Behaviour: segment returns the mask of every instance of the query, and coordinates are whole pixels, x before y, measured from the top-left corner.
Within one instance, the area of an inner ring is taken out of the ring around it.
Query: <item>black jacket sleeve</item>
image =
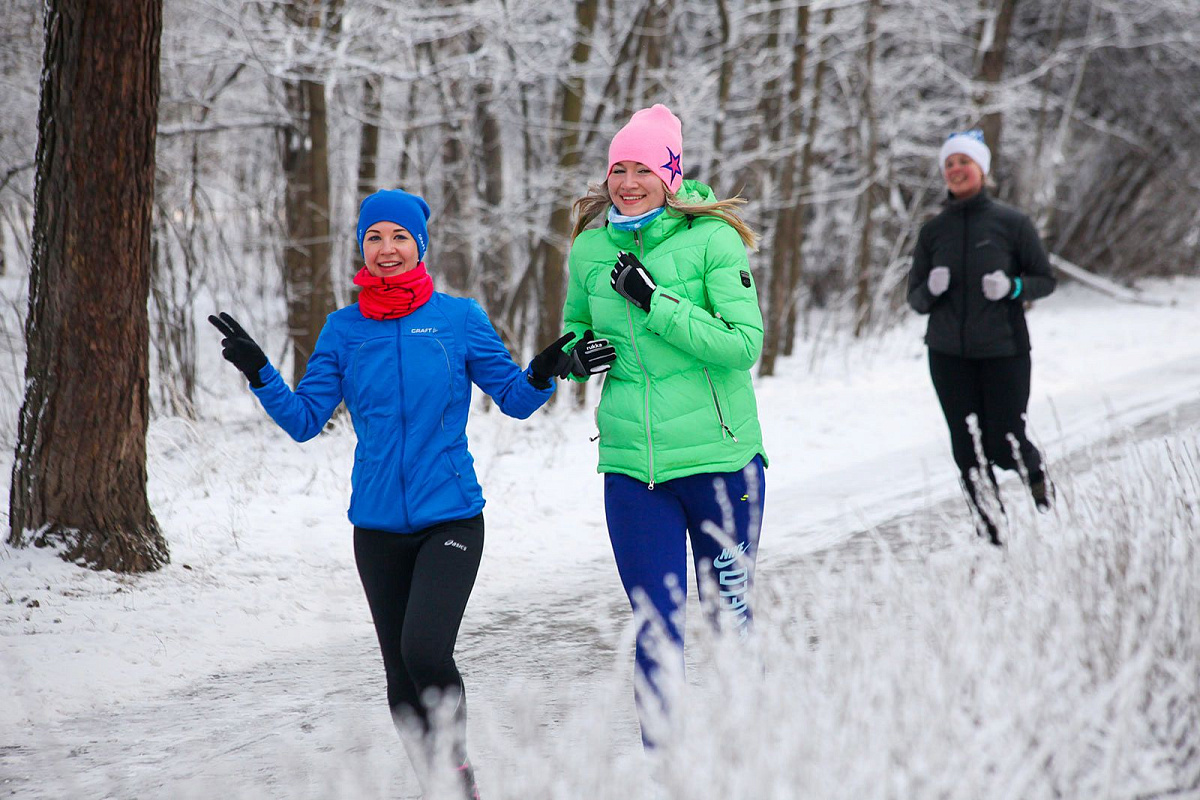
[[[1027,217],[1022,217],[1018,240],[1018,259],[1022,284],[1022,289],[1018,300],[1034,300],[1047,296],[1053,292],[1056,287],[1057,282],[1045,251],[1032,221]]]
[[[908,303],[915,311],[921,314],[929,314],[938,299],[928,289],[928,277],[931,270],[931,259],[926,238],[926,227],[923,226],[919,233],[913,256],[913,261],[908,278]]]

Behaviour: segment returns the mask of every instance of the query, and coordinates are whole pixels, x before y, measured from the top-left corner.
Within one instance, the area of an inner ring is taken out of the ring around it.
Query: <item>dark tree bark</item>
[[[713,151],[707,174],[711,186],[719,197],[724,197],[731,190],[727,182],[717,187],[722,175],[720,167],[725,141],[725,127],[736,59],[738,55],[732,43],[730,17],[726,0],[717,0],[721,49],[721,63],[718,75],[715,116],[713,131]]]
[[[576,37],[571,59],[572,69],[566,80],[562,82],[557,103],[560,137],[556,143],[558,174],[565,177],[574,174],[581,161],[579,128],[583,113],[585,84],[582,73],[590,57],[591,37],[597,14],[597,0],[580,0],[575,4],[576,18]],[[569,239],[571,228],[571,189],[565,186],[552,211],[548,235],[540,244],[538,261],[542,265],[541,288],[542,301],[537,330],[537,342],[550,343],[559,336],[562,324],[562,310],[565,299]]]
[[[379,149],[380,130],[379,126],[382,114],[382,76],[372,75],[364,78],[362,83],[363,95],[362,106],[363,122],[361,131],[357,177],[357,199],[359,203],[377,190],[377,165]]]
[[[647,107],[663,100],[666,94],[670,62],[669,33],[673,11],[673,0],[651,0],[646,10],[645,23],[642,34],[645,38],[643,53],[645,61],[644,80],[642,85],[640,107]]]
[[[805,128],[804,143],[800,158],[800,171],[798,181],[801,193],[794,215],[793,221],[795,228],[793,239],[794,256],[789,265],[789,283],[793,288],[793,297],[785,307],[787,318],[783,333],[784,341],[782,348],[784,356],[793,354],[796,333],[798,296],[803,267],[803,248],[806,240],[808,216],[808,202],[803,195],[810,187],[812,170],[815,161],[814,144],[820,118],[825,78],[829,70],[829,59],[823,56],[818,58],[814,72],[812,99]],[[822,27],[827,31],[832,28],[834,9],[828,7],[824,13]]]
[[[1036,209],[1039,204],[1037,195],[1042,187],[1040,179],[1045,138],[1054,81],[1054,67],[1050,66],[1042,78],[1041,99],[1037,116],[1036,131],[1031,155],[1026,159],[1023,170],[1018,174],[1020,180],[1019,191],[1013,195],[1017,198],[1017,206],[1026,209]],[[1067,13],[1071,0],[1061,0],[1056,15],[1049,52],[1056,53],[1062,40],[1067,18]]]
[[[470,293],[472,289],[472,273],[475,260],[470,223],[466,218],[472,212],[471,189],[474,183],[474,164],[468,140],[471,135],[469,120],[465,110],[468,106],[469,88],[465,76],[438,68],[441,63],[461,58],[478,46],[476,37],[468,30],[455,33],[443,39],[421,43],[418,47],[419,56],[423,56],[434,79],[429,81],[440,110],[440,144],[438,158],[440,162],[440,202],[436,202],[437,234],[435,246],[431,248],[439,285],[456,293]]]
[[[362,104],[363,120],[359,148],[359,157],[356,181],[356,204],[354,212],[356,218],[358,205],[368,196],[372,194],[379,188],[377,175],[380,131],[379,125],[382,113],[382,76],[371,75],[364,78],[362,84],[363,95]],[[348,266],[349,275],[355,275],[363,265],[362,255],[358,249],[352,249]],[[359,287],[354,285],[351,289],[351,299],[357,300]]]
[[[863,158],[867,182],[859,199],[858,217],[860,222],[855,293],[855,336],[862,336],[871,318],[871,278],[872,248],[874,231],[873,218],[881,188],[877,180],[878,140],[878,121],[875,110],[874,97],[874,77],[876,49],[878,34],[877,22],[882,10],[882,0],[870,0],[867,10],[865,68],[864,83],[862,88],[863,124],[866,129],[866,141],[863,150]]]
[[[576,30],[569,71],[565,81],[560,82],[555,104],[559,133],[554,143],[558,174],[563,177],[575,175],[582,160],[581,154],[585,144],[580,133],[584,107],[585,83],[583,73],[591,55],[591,40],[597,16],[598,0],[577,0],[575,4]],[[568,274],[567,255],[570,247],[572,188],[565,179],[551,210],[548,232],[537,245],[533,259],[539,270],[539,287],[540,302],[537,312],[535,343],[543,345],[552,342],[560,335]],[[585,387],[581,384],[576,389],[575,400],[577,405],[583,405]],[[551,400],[556,402],[560,392]]]
[[[288,300],[288,323],[293,355],[292,376],[294,386],[302,378],[326,317],[335,307],[331,270],[330,201],[326,99],[324,85],[306,77],[284,81],[284,99],[292,123],[281,132],[281,158],[286,184],[284,216],[287,236],[283,256],[285,283]],[[287,8],[287,15],[294,25],[317,28],[322,24],[319,2],[306,0]]]
[[[1005,65],[1012,24],[1018,0],[997,0],[994,20],[990,26],[985,26],[985,30],[990,30],[990,38],[985,38],[981,32],[981,54],[976,79],[986,87],[1000,83]],[[1000,111],[991,111],[983,114],[980,125],[992,154],[992,175],[997,177],[1003,187],[1009,183],[1003,179],[1010,171],[1006,169],[1000,156],[1000,151],[1003,116]],[[992,92],[986,88],[977,93],[976,102],[981,108],[987,106],[992,99]]]
[[[787,147],[778,167],[778,195],[782,203],[777,218],[770,257],[771,268],[769,276],[765,336],[759,367],[761,376],[775,375],[775,363],[784,339],[783,335],[789,316],[788,305],[795,303],[795,286],[800,274],[799,268],[792,269],[792,263],[799,261],[803,232],[799,219],[800,202],[795,181],[797,158],[795,140],[799,139],[803,125],[803,111],[801,103],[808,51],[809,6],[798,7],[797,13],[788,104],[786,135],[793,139],[793,144]],[[814,115],[816,111],[816,102],[814,98]]]
[[[63,544],[62,558],[99,569],[130,572],[155,570],[169,561],[167,544],[150,509],[146,491],[146,435],[149,403],[147,302],[151,269],[151,234],[162,17],[161,0],[95,3],[84,0],[49,0],[45,15],[46,36],[36,161],[35,213],[27,340],[26,391],[20,418],[10,499],[10,544],[15,546]]]
[[[511,228],[504,221],[503,143],[499,120],[493,110],[491,99],[492,86],[480,80],[474,88],[475,128],[478,133],[477,158],[480,162],[481,197],[482,205],[481,223],[485,230],[492,232],[489,243],[480,250],[480,281],[485,306],[510,352],[516,352],[517,339],[513,330],[503,323],[503,291],[507,284],[513,261],[513,245]]]

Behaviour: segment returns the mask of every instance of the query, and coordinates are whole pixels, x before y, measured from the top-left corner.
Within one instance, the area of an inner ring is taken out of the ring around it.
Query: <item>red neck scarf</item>
[[[393,276],[381,277],[372,276],[365,266],[354,276],[353,283],[361,287],[358,299],[359,311],[367,318],[379,320],[395,319],[407,315],[429,300],[433,291],[433,283],[422,261],[416,268]]]

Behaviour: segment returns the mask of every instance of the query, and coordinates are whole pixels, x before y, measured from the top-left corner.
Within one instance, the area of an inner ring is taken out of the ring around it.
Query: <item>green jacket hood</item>
[[[711,187],[697,180],[684,180],[675,196],[684,203],[690,204],[709,203],[716,202],[717,198]]]

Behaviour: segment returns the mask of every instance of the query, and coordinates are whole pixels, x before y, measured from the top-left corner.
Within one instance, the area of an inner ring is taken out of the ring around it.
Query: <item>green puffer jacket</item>
[[[574,242],[569,259],[570,278],[564,310],[565,329],[578,337],[591,328],[597,338],[609,338],[617,357],[606,376],[596,418],[599,434],[599,473],[621,473],[651,484],[699,473],[739,471],[758,454],[765,456],[750,370],[762,352],[763,323],[745,249],[737,232],[720,218],[708,216],[685,217],[669,209],[638,232],[622,232],[609,225],[584,231]],[[611,286],[610,275],[621,252],[635,253],[657,285],[648,314],[625,300]],[[689,204],[716,200],[708,185],[684,180],[678,197]]]

